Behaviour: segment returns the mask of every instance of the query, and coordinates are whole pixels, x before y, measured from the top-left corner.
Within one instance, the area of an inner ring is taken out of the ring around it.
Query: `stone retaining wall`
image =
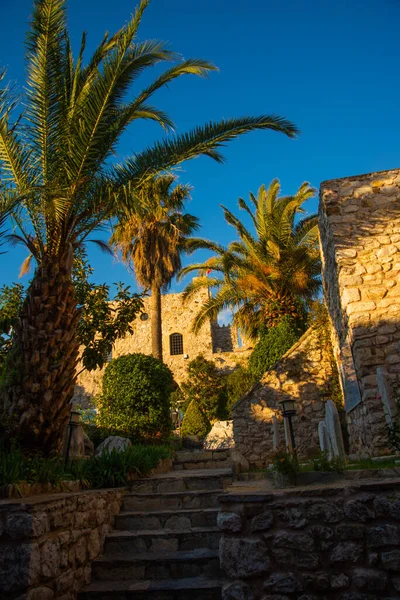
[[[92,560],[101,554],[105,535],[111,530],[115,514],[119,513],[124,491],[120,489],[61,494],[9,501],[0,501],[0,600],[75,600],[78,591],[90,582]]]
[[[325,297],[334,328],[334,346],[344,393],[351,452],[376,454],[387,452],[387,428],[381,403],[378,397],[376,373],[378,367],[383,367],[388,371],[392,386],[398,393],[400,386],[400,217],[400,169],[322,182],[320,193],[320,208],[319,225],[320,229]]]
[[[284,399],[295,399],[297,407],[297,414],[293,420],[297,450],[300,457],[305,457],[311,453],[319,452],[318,423],[325,418],[325,400],[331,396],[331,387],[337,374],[333,364],[331,349],[321,344],[321,333],[317,330],[310,328],[300,339],[282,358],[273,369],[267,371],[259,383],[250,390],[233,408],[232,412],[235,447],[248,462],[250,466],[260,467],[270,464],[274,451],[274,428],[275,426],[275,444],[285,446],[284,428],[279,402]],[[274,426],[274,416],[278,420]]]
[[[220,560],[224,573],[231,582],[224,589],[223,600],[372,600],[379,598],[394,600],[400,596],[400,479],[390,481],[353,484],[343,490],[343,485],[330,487],[293,489],[277,493],[229,494],[220,497],[221,511],[218,516],[218,524],[223,533],[220,544]]]

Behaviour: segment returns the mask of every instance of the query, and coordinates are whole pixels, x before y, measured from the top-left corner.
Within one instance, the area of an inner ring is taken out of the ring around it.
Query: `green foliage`
[[[70,461],[66,464],[59,458],[53,458],[25,457],[19,449],[14,447],[7,450],[3,447],[0,451],[0,487],[10,484],[17,484],[21,482],[33,483],[49,483],[56,485],[67,480],[79,480],[85,487],[100,488],[126,486],[133,476],[144,476],[157,466],[158,462],[162,459],[171,457],[171,450],[165,446],[152,446],[136,445],[128,448],[121,453],[114,450],[110,453],[105,452],[100,456],[85,460]]]
[[[348,436],[346,429],[346,422],[343,411],[344,407],[344,402],[340,384],[336,361],[334,355],[331,340],[331,325],[329,319],[328,312],[323,301],[315,301],[311,307],[308,316],[308,324],[314,328],[318,334],[318,339],[320,347],[324,354],[326,359],[330,362],[331,376],[320,389],[320,395],[323,400],[329,398],[334,401],[341,416],[341,425],[345,443]]]
[[[91,370],[103,367],[115,341],[132,332],[132,323],[143,307],[141,296],[130,292],[128,287],[124,287],[122,283],[117,283],[117,291],[112,303],[110,296],[110,287],[105,284],[96,285],[88,279],[94,272],[88,261],[84,250],[80,249],[76,253],[73,265],[73,280],[78,306],[80,310],[80,318],[78,322],[77,335],[83,350],[81,359],[84,369]],[[19,283],[11,286],[3,286],[0,290],[0,371],[6,355],[12,345],[12,327],[18,317],[26,292],[25,288]]]
[[[294,479],[300,471],[299,463],[298,462],[297,457],[293,452],[289,452],[285,449],[279,449],[273,456],[273,464],[272,468],[274,472],[278,474],[287,476]]]
[[[267,370],[273,367],[276,363],[298,340],[302,332],[296,325],[292,318],[285,315],[277,326],[267,330],[260,338],[255,347],[250,357],[248,370],[255,378],[260,379]]]
[[[210,421],[226,418],[226,394],[225,377],[217,368],[214,362],[206,359],[201,354],[193,360],[188,363],[187,380],[181,384],[181,389],[185,399],[184,409],[191,403],[194,399],[198,406],[207,416]]]
[[[133,332],[132,323],[143,307],[143,303],[140,296],[129,291],[129,286],[124,287],[122,283],[117,283],[117,292],[112,303],[110,301],[109,286],[105,284],[97,285],[89,281],[89,277],[93,272],[84,251],[80,249],[74,261],[73,277],[78,305],[81,311],[77,329],[77,334],[81,344],[84,348],[81,359],[84,368],[90,371],[99,368],[103,367],[115,341]]]
[[[312,467],[314,471],[336,472],[341,473],[345,470],[345,464],[343,460],[339,457],[332,457],[330,460],[326,451],[321,453],[312,459]]]
[[[243,397],[252,387],[256,381],[256,379],[253,374],[243,367],[239,366],[226,377],[226,387],[227,405],[226,405],[228,416],[231,417],[232,409],[235,403]]]
[[[111,361],[106,368],[103,379],[103,391],[97,402],[98,411],[97,424],[101,427],[111,428],[128,436],[165,436],[171,430],[170,405],[170,397],[173,387],[173,377],[169,368],[160,361],[151,356],[140,354],[128,354]]]
[[[196,436],[204,439],[211,429],[211,425],[205,413],[200,408],[196,400],[192,400],[189,405],[183,419],[181,429],[181,437]]]
[[[11,286],[5,285],[0,288],[0,375],[7,354],[11,347],[12,341],[12,329],[18,316],[20,310],[25,296],[25,292],[24,287],[20,284],[14,284]]]

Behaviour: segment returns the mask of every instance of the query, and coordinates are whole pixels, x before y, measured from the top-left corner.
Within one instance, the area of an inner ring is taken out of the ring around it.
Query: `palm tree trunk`
[[[5,385],[3,393],[3,405],[8,416],[8,428],[26,450],[38,451],[45,455],[52,455],[60,452],[62,446],[63,432],[71,411],[71,401],[74,391],[79,345],[76,335],[76,330],[79,313],[76,306],[75,293],[67,260],[62,260],[58,263],[52,260],[43,263],[37,269],[26,298],[17,324],[14,330],[13,343],[9,358],[8,367],[9,380]]]
[[[162,351],[162,325],[161,302],[161,289],[157,285],[153,285],[151,289],[152,293],[151,312],[151,324],[152,346],[152,355],[156,358],[162,361],[163,360]]]

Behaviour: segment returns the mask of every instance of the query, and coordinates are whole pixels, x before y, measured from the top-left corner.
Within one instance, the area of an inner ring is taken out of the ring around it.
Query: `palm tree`
[[[197,269],[201,276],[187,286],[185,290],[185,298],[190,298],[199,288],[206,287],[216,291],[203,306],[195,318],[193,329],[196,333],[207,319],[216,319],[219,312],[225,308],[233,309],[235,323],[251,338],[255,339],[264,328],[276,325],[284,314],[297,318],[304,317],[304,306],[317,295],[321,285],[321,268],[318,241],[317,215],[312,215],[298,220],[298,215],[304,212],[302,204],[316,193],[307,183],[303,183],[294,196],[279,197],[280,185],[278,180],[273,180],[268,189],[261,185],[256,196],[250,192],[250,200],[254,207],[253,211],[243,199],[239,198],[239,207],[249,215],[255,230],[255,235],[248,230],[242,222],[223,206],[226,221],[235,228],[239,238],[226,248],[210,241],[194,238],[188,241],[187,248],[188,253],[200,248],[214,251],[214,256],[200,264],[193,264],[181,270],[180,277]]]
[[[183,212],[184,204],[190,194],[190,186],[178,184],[173,188],[176,178],[173,174],[165,174],[148,182],[137,194],[133,210],[128,214],[122,215],[114,230],[111,242],[121,253],[123,259],[134,272],[139,284],[146,289],[150,289],[152,301],[151,311],[152,355],[162,361],[162,332],[161,291],[166,291],[169,287],[172,279],[182,268],[181,259],[188,237],[199,227],[198,218]]]
[[[76,59],[73,55],[68,34],[65,0],[34,0],[34,9],[27,41],[27,77],[24,114],[11,124],[13,101],[3,89],[0,106],[0,171],[7,179],[7,191],[19,201],[19,211],[13,214],[19,241],[27,246],[37,265],[14,335],[14,344],[8,358],[8,380],[1,393],[8,423],[26,448],[40,448],[45,454],[58,450],[69,411],[75,383],[78,343],[75,335],[78,315],[71,277],[71,268],[74,252],[117,211],[130,208],[135,199],[135,191],[156,175],[202,153],[222,162],[219,149],[223,143],[254,129],[272,129],[293,137],[297,130],[290,122],[275,116],[247,117],[207,124],[183,135],[176,135],[161,141],[115,166],[111,161],[121,135],[136,119],[151,119],[168,129],[172,124],[168,116],[148,102],[155,92],[178,77],[187,74],[205,76],[215,68],[206,61],[191,59],[179,62],[166,70],[149,85],[134,96],[128,94],[140,74],[147,68],[178,58],[158,41],[136,41],[137,30],[149,0],[141,0],[132,18],[114,35],[106,35],[88,62],[84,63],[85,33]]]

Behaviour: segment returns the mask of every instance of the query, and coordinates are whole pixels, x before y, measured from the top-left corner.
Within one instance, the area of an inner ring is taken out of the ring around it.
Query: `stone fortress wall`
[[[209,360],[214,360],[218,368],[225,370],[230,370],[247,359],[250,353],[250,346],[246,342],[240,347],[236,329],[229,325],[221,326],[215,321],[205,323],[196,336],[191,330],[194,318],[203,303],[208,300],[208,290],[200,290],[196,296],[189,302],[183,303],[183,293],[166,294],[162,296],[162,323],[163,345],[163,360],[172,371],[178,384],[185,379],[188,363],[201,354]],[[131,353],[138,353],[151,354],[151,346],[150,297],[145,297],[142,317],[139,315],[133,324],[134,333],[116,341],[112,353],[112,358]],[[82,405],[86,405],[88,399],[95,396],[101,391],[101,385],[104,369],[90,372],[85,371],[79,375],[75,392],[74,401]],[[170,348],[170,336],[177,333],[182,335],[183,354],[171,355]]]
[[[297,414],[293,419],[295,434],[295,441],[298,455],[303,458],[319,452],[318,424],[325,417],[325,402],[329,395],[329,386],[336,375],[333,368],[330,352],[320,342],[320,331],[310,328],[273,368],[265,373],[262,379],[240,400],[235,405],[232,412],[235,447],[252,467],[263,467],[271,463],[277,448],[286,446],[284,426],[279,402],[285,399],[296,400]]]
[[[377,370],[384,379],[385,394],[393,396],[387,400],[395,401],[400,385],[400,169],[326,181],[321,185],[319,222],[323,263],[323,273],[325,297],[333,326],[333,343],[344,395],[351,452],[357,453],[363,450],[371,454],[388,453],[387,426],[380,396],[382,387],[378,391]]]

